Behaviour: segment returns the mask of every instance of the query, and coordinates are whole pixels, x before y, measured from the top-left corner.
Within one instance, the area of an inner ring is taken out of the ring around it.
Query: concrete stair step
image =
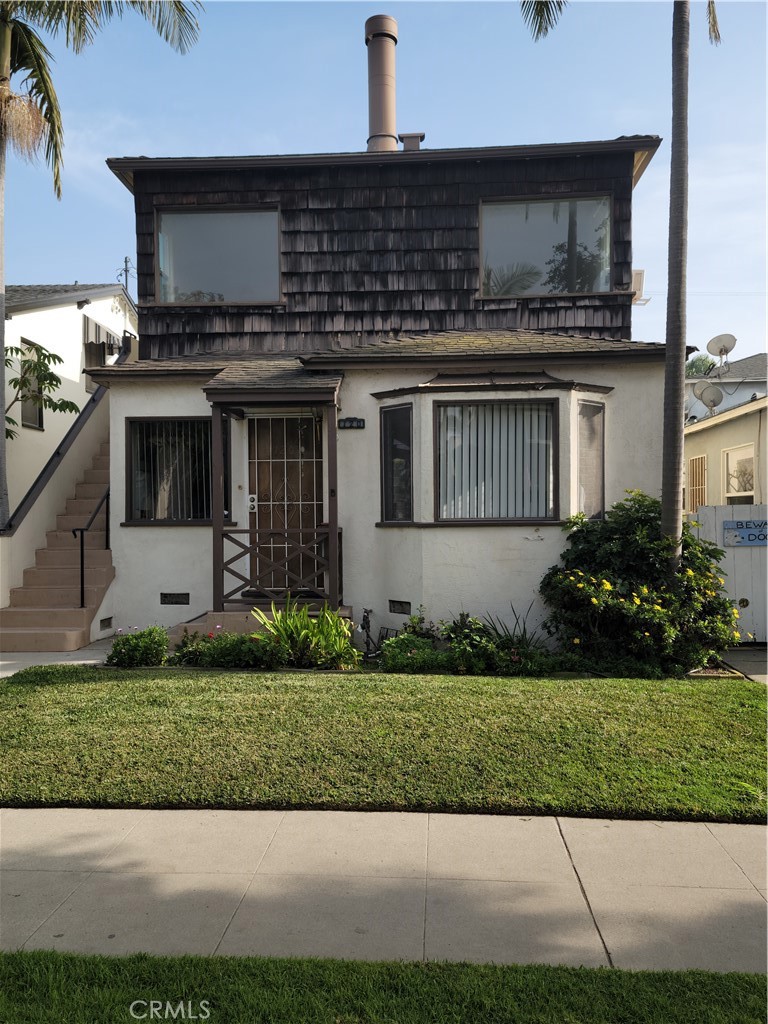
[[[109,472],[110,464],[109,455],[95,455],[92,461],[92,467],[93,471],[104,471]]]
[[[76,609],[80,606],[80,584],[76,586],[60,587],[26,587],[14,588],[10,590],[10,608],[41,608],[54,607]],[[92,609],[98,606],[101,602],[104,590],[102,586],[85,586],[86,607]]]
[[[87,645],[89,641],[89,631],[85,629],[72,629],[60,628],[56,629],[18,628],[4,629],[0,637],[0,651],[7,652],[66,652],[75,651]]]
[[[35,608],[21,607],[8,607],[0,609],[0,639],[7,629],[88,629],[93,615],[93,609],[74,607],[48,607]]]
[[[65,511],[65,515],[78,515],[84,518],[85,523],[97,507],[101,494],[97,497],[70,498],[66,500]],[[105,510],[102,508],[99,513],[100,515],[105,514]]]
[[[110,445],[109,441],[100,443],[100,448],[99,453],[100,455],[108,458],[110,453]]]
[[[47,544],[49,549],[79,549],[80,539],[72,535],[71,528],[64,527],[54,531],[49,531],[46,535]],[[89,531],[84,535],[86,548],[106,549],[106,531],[102,528],[98,530],[96,522]],[[76,525],[85,525],[81,522]]]
[[[103,493],[106,488],[109,484],[109,467],[107,458],[107,465],[103,468],[94,468],[85,470],[83,482],[90,484],[97,484],[101,485],[101,489],[100,493]]]
[[[57,515],[56,520],[57,531],[70,531],[75,528],[84,528],[88,523],[92,510],[86,513]],[[106,523],[105,511],[101,510],[91,526],[91,530],[96,529],[104,531]]]
[[[23,577],[23,588],[75,587],[79,588],[80,582],[79,560],[77,565],[52,567],[31,567],[24,570]],[[85,566],[85,581],[87,586],[94,586],[105,587],[114,577],[114,570],[112,566]]]
[[[75,500],[92,500],[97,503],[104,495],[108,487],[108,483],[90,482],[81,481],[76,485],[75,492]]]
[[[79,539],[74,545],[65,547],[55,547],[41,548],[36,551],[36,568],[77,567],[79,572]],[[112,565],[111,551],[107,549],[90,547],[86,546],[85,551],[85,568],[107,566]]]

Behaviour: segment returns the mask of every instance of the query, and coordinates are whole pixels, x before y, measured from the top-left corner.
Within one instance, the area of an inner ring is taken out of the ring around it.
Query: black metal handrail
[[[72,529],[73,537],[80,533],[80,607],[85,609],[85,547],[84,540],[85,534],[89,531],[102,507],[106,503],[106,520],[105,549],[108,550],[110,546],[110,512],[109,507],[110,489],[107,488],[85,526]]]

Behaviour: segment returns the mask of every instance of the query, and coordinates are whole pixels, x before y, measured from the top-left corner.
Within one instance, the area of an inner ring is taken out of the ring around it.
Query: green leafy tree
[[[715,361],[705,354],[701,353],[688,360],[685,366],[685,374],[686,378],[693,378],[702,377],[708,375],[711,369],[716,365]]]
[[[0,357],[0,394],[5,395],[4,324],[5,320],[4,220],[5,174],[6,158],[9,147],[25,159],[33,159],[42,153],[52,172],[55,194],[60,198],[63,155],[63,124],[51,72],[52,55],[42,36],[63,37],[66,46],[78,54],[91,43],[107,23],[130,10],[145,18],[161,38],[182,54],[197,40],[198,24],[194,13],[202,7],[198,2],[185,3],[180,0],[67,0],[0,0]],[[5,433],[0,430],[0,527],[9,518]]]
[[[666,319],[666,350],[663,439],[661,534],[672,541],[669,560],[672,572],[678,567],[681,555],[683,516],[682,498],[685,397],[687,239],[688,181],[688,100],[690,0],[674,0],[672,34],[672,117],[669,232],[668,241],[668,281]],[[567,0],[521,0],[522,15],[537,40],[544,37],[554,28],[567,4]],[[720,43],[715,0],[706,0],[710,41]]]
[[[53,371],[52,367],[63,363],[62,358],[37,344],[28,344],[24,347],[6,346],[4,356],[5,368],[16,374],[7,381],[11,396],[5,408],[5,439],[10,440],[18,436],[18,421],[8,414],[17,404],[30,403],[49,411],[69,413],[79,413],[78,404],[66,399],[52,397],[62,386],[61,378]]]

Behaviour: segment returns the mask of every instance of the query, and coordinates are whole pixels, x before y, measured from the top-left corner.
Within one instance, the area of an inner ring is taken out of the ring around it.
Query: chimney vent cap
[[[396,44],[398,40],[398,30],[397,21],[392,17],[388,15],[376,15],[367,19],[365,25],[365,42],[367,46],[373,37],[379,35],[385,35],[391,37]]]
[[[420,145],[425,139],[425,132],[398,133],[398,140],[403,143],[404,151],[416,151],[420,149]]]

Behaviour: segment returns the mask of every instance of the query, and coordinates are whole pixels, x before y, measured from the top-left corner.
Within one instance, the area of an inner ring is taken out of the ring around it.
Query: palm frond
[[[61,171],[63,160],[63,126],[61,113],[50,70],[51,54],[41,39],[28,23],[14,19],[12,20],[11,74],[22,74],[22,86],[39,110],[45,125],[44,149],[45,158],[53,173],[55,194],[61,198]]]
[[[535,40],[545,37],[555,26],[567,4],[567,0],[521,0],[521,12],[524,20],[530,29]]]
[[[709,36],[710,42],[716,45],[721,42],[721,38],[718,21],[715,0],[707,0],[707,15]]]
[[[158,3],[154,0],[127,0],[128,6],[150,22],[162,39],[180,53],[185,54],[197,40],[199,33],[199,24],[194,12],[203,10],[202,4],[197,0],[187,3],[182,0],[166,0],[162,3]],[[115,2],[112,6],[122,7],[122,3]]]

